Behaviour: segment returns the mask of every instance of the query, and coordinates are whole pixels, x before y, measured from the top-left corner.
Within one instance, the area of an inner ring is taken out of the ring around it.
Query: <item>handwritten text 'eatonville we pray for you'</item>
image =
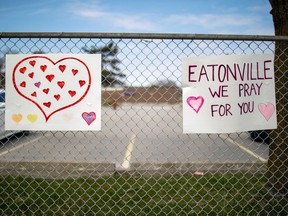
[[[272,70],[272,60],[269,59],[262,62],[258,62],[248,63],[250,62],[227,64],[204,64],[200,65],[194,64],[190,64],[188,67],[188,82],[192,83],[217,82],[224,85],[219,85],[217,90],[212,90],[209,86],[209,92],[213,98],[218,98],[229,97],[228,90],[228,84],[223,83],[230,83],[234,81],[238,83],[238,96],[240,97],[256,96],[261,94],[261,89],[263,85],[263,80],[269,80],[273,79],[271,74]],[[225,104],[225,111],[226,109],[225,116],[233,114],[229,111],[231,106],[229,104]],[[248,112],[243,112],[243,104],[238,104],[240,110],[240,114],[246,113]],[[216,105],[211,105],[211,113],[214,117],[214,109]]]

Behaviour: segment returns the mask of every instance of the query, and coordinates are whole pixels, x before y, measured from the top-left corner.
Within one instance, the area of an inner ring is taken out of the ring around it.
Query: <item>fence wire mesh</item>
[[[269,131],[262,131],[227,134],[183,134],[182,129],[181,68],[181,58],[191,56],[229,55],[236,54],[274,54],[276,44],[280,41],[287,44],[287,38],[281,39],[274,37],[238,36],[186,35],[88,34],[36,34],[2,33],[0,39],[1,89],[5,89],[5,57],[7,53],[21,53],[25,54],[40,53],[102,53],[102,128],[100,132],[84,131],[20,131],[16,134],[5,130],[4,108],[1,112],[0,179],[0,215],[219,215],[287,215],[288,210],[287,193],[287,163],[288,149],[286,135],[275,144],[276,137]],[[282,112],[278,129],[287,134],[287,70],[276,76],[285,83],[276,90],[277,97],[282,99],[280,108]],[[281,61],[279,68],[287,65],[287,50],[280,50],[278,57]],[[277,157],[278,146],[281,146],[282,165],[278,167],[272,156]],[[280,193],[275,192],[269,183],[280,184]],[[277,175],[271,174],[273,168]]]

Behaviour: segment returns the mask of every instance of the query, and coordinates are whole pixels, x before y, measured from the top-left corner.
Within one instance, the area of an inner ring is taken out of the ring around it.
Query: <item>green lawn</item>
[[[199,177],[188,175],[184,176],[156,177],[147,178],[143,177],[123,176],[125,175],[117,176],[103,177],[95,179],[89,178],[83,178],[60,180],[38,179],[27,177],[10,177],[0,178],[0,215],[287,215],[288,209],[288,202],[284,198],[280,199],[273,198],[264,188],[266,181],[265,175],[236,175],[228,174],[226,175],[206,175]]]

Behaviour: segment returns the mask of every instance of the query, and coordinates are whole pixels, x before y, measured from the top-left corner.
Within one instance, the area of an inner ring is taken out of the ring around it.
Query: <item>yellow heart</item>
[[[34,123],[38,118],[39,117],[35,114],[29,114],[28,113],[27,118],[31,123]]]
[[[17,123],[19,123],[22,119],[22,115],[20,114],[13,114],[12,116],[12,120],[16,122]]]

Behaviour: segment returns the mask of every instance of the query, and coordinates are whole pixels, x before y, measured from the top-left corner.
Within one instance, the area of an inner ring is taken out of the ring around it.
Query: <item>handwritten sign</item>
[[[101,130],[101,55],[97,54],[93,55],[89,54],[84,55],[60,54],[47,54],[27,55],[18,54],[14,55],[7,55],[6,60],[6,102],[5,125],[5,130]]]
[[[196,57],[190,57],[182,59],[183,83],[183,133],[227,133],[267,129],[273,129],[277,128],[275,97],[274,70],[274,55],[247,55]]]

